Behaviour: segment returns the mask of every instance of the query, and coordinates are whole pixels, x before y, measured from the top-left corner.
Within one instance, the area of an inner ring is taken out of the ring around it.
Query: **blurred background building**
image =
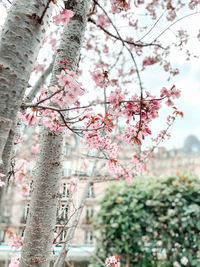
[[[91,173],[93,165],[93,161],[95,156],[95,152],[89,151],[81,144],[79,139],[72,137],[66,144],[65,156],[63,164],[63,176],[60,191],[56,225],[55,231],[57,235],[56,242],[58,246],[54,248],[57,253],[66,235],[67,227],[71,224],[70,220],[75,210],[79,205],[80,197],[84,189],[87,180]],[[95,236],[92,225],[94,220],[94,216],[99,210],[98,202],[103,196],[107,186],[113,180],[108,174],[102,163],[98,163],[96,167],[98,170],[94,182],[90,187],[86,202],[74,237],[72,243],[70,255],[72,261],[82,260],[82,266],[89,266],[83,263],[88,260],[94,248]],[[163,147],[158,148],[153,157],[147,165],[148,176],[175,175],[178,173],[189,172],[200,176],[200,141],[194,136],[188,136],[185,141],[184,146],[180,149],[167,150]],[[29,212],[29,206],[32,187],[32,176],[34,172],[34,168],[27,171],[27,175],[30,191],[28,195],[22,197],[17,184],[13,184],[8,188],[7,201],[8,207],[5,211],[0,232],[0,263],[2,260],[6,267],[6,263],[13,254],[8,245],[10,232],[23,237],[24,235],[27,217]],[[30,138],[23,145],[23,153],[20,152],[20,158],[25,158],[30,162],[35,159],[34,153],[30,153],[30,147],[33,143]],[[71,177],[79,178],[77,191],[72,194],[68,189]],[[125,162],[130,160],[133,150],[126,146],[124,150],[121,154],[121,158]],[[83,164],[83,158],[88,158],[88,168],[84,171]]]
[[[189,172],[196,175],[200,175],[200,141],[194,136],[192,135],[187,137],[182,148],[178,149],[167,150],[163,147],[159,147],[157,151],[154,155],[150,162],[149,167],[149,174],[154,176],[167,175],[174,175],[178,173],[187,172]]]

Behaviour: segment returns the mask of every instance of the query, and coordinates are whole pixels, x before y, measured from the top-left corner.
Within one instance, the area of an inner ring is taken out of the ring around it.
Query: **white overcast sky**
[[[200,140],[200,65],[199,59],[194,58],[189,61],[185,60],[186,56],[182,53],[175,51],[172,56],[171,61],[175,67],[178,67],[180,74],[176,76],[168,83],[165,84],[170,86],[168,88],[175,84],[177,88],[181,90],[181,97],[175,101],[175,105],[184,113],[184,119],[178,118],[173,126],[170,131],[171,133],[171,138],[162,145],[169,149],[182,147],[185,139],[189,135],[196,135]],[[200,55],[200,42],[196,38],[199,31],[199,26],[200,14],[196,14],[185,19],[181,21],[171,28],[172,31],[168,31],[163,35],[161,39],[163,43],[168,43],[173,41],[174,36],[173,31],[179,28],[186,29],[190,32],[191,36],[189,43],[189,47],[191,52],[197,55]],[[162,73],[154,72],[152,71],[147,74],[147,82],[151,84],[153,87],[158,88],[163,85]],[[167,109],[163,109],[161,113],[160,119],[153,124],[154,129],[160,125],[164,124],[163,118],[166,112],[167,115]],[[162,22],[158,24],[157,30],[155,27],[155,32],[162,32],[163,23]],[[156,36],[154,32],[152,32],[152,36]]]

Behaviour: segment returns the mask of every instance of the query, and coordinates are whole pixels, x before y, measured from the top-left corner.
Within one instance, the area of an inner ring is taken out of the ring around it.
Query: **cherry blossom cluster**
[[[108,105],[107,113],[104,117],[101,113],[97,114],[88,111],[87,114],[79,118],[77,122],[84,121],[85,128],[81,131],[83,138],[89,149],[99,149],[104,152],[107,159],[107,165],[109,172],[118,177],[124,175],[128,181],[130,177],[129,171],[125,171],[118,163],[118,156],[120,149],[119,145],[113,141],[111,135],[115,126],[115,121],[117,120],[124,121],[124,130],[117,133],[119,140],[120,140],[132,145],[141,145],[143,139],[152,134],[152,133],[149,127],[152,120],[158,117],[158,113],[163,99],[167,99],[166,103],[169,107],[173,105],[172,99],[178,98],[180,95],[180,91],[173,86],[170,90],[162,88],[159,99],[157,99],[148,92],[145,92],[145,96],[139,96],[136,94],[126,100],[126,96],[121,89],[117,89],[111,92],[107,99],[106,105]],[[48,98],[46,90],[42,90],[40,103],[47,105],[50,103],[54,103],[62,108],[66,106],[69,107],[78,105],[78,97],[84,94],[84,92],[77,80],[76,74],[65,67],[58,76],[57,74],[58,85],[50,88],[52,95]],[[41,117],[41,120],[46,127],[53,131],[59,131],[65,129],[67,125],[62,121],[61,114],[58,109],[50,109],[45,107],[43,108],[39,107],[39,113]],[[110,85],[112,85],[108,79],[107,72],[98,72],[91,73],[96,85],[101,88]],[[27,121],[30,126],[33,121],[39,121],[36,117],[36,107],[32,111],[32,115],[30,114],[21,113],[19,117]],[[137,163],[136,173],[142,170],[141,164]],[[38,148],[38,145],[32,148],[33,151],[37,152]]]
[[[125,10],[125,11],[129,9],[130,7],[130,0],[111,0],[112,13],[115,14],[115,13],[119,13],[123,10]]]
[[[72,70],[71,72],[68,68],[64,68],[59,75],[57,75],[58,86],[54,86],[49,88],[52,93],[49,97],[47,94],[47,90],[43,88],[41,92],[40,103],[47,105],[50,103],[54,103],[61,108],[68,106],[67,107],[75,106],[79,106],[78,98],[84,94],[85,90],[81,86],[81,84],[77,82],[77,76]],[[42,117],[40,121],[42,121],[43,125],[53,131],[58,131],[62,130],[66,128],[60,116],[60,113],[56,110],[50,109],[43,107],[37,108],[37,104],[36,107],[27,108],[26,112],[18,112],[18,117],[24,121],[31,126],[39,122],[38,117]],[[38,111],[39,108],[39,113]]]
[[[14,182],[16,182],[23,196],[27,196],[28,195],[30,190],[28,185],[27,184],[26,177],[27,167],[29,163],[27,160],[23,159],[22,159],[17,162],[17,165],[14,171]]]
[[[40,116],[42,117],[42,122],[44,126],[52,131],[60,131],[66,129],[64,128],[66,127],[61,125],[62,122],[60,116],[58,112],[53,110],[46,109],[40,112]]]
[[[97,21],[97,25],[98,25],[104,28],[108,28],[110,24],[110,22],[104,14],[100,14],[99,16],[98,14]]]
[[[20,257],[13,257],[15,258],[11,258],[11,263],[10,261],[9,267],[20,267]]]
[[[191,0],[189,3],[189,8],[193,9],[198,5],[200,4],[200,0]]]
[[[120,257],[117,255],[113,255],[115,256],[112,256],[108,258],[107,258],[105,262],[106,266],[116,267],[120,267]]]
[[[149,57],[145,57],[142,64],[143,64],[143,67],[156,64],[156,63],[160,61],[160,60],[157,56],[153,57],[147,56]]]
[[[167,138],[169,139],[171,136],[169,132],[168,131],[169,129],[173,124],[177,116],[183,117],[183,112],[179,111],[178,111],[176,107],[173,107],[174,110],[172,115],[169,115],[167,118],[167,128],[163,130],[161,130],[157,136],[157,137],[152,139],[153,142],[157,143],[157,147],[161,141],[162,142]]]
[[[64,107],[62,106],[66,105],[70,106],[76,104],[77,101],[79,96],[82,96],[85,92],[85,90],[79,85],[81,84],[77,82],[77,76],[74,72],[69,70],[66,67],[64,71],[63,69],[59,75],[57,75],[58,84],[60,87],[61,88],[55,87],[51,87],[50,89],[53,93],[60,92],[56,94],[55,95],[55,96],[51,98],[51,102],[52,101],[59,104],[60,107]],[[59,89],[62,88],[61,90]]]
[[[167,10],[166,17],[166,18],[168,21],[172,21],[177,17],[177,13],[175,12],[187,4],[190,9],[194,9],[198,4],[199,6],[200,2],[199,0],[183,1],[180,0],[176,1],[169,0],[167,1],[160,1],[156,0],[148,1],[141,0],[139,1],[135,1],[135,5],[137,6],[146,4],[145,8],[148,12],[151,15],[152,19],[157,19],[157,10],[159,10],[159,8],[163,8],[163,9]]]
[[[69,191],[69,192],[73,193],[78,191],[78,187],[79,179],[75,177],[73,177],[70,179],[70,183],[67,187],[67,188]]]
[[[174,104],[172,100],[171,101],[171,97],[173,99],[179,98],[180,96],[180,90],[177,90],[175,86],[174,86],[169,90],[168,91],[165,87],[163,88],[162,88],[161,92],[160,97],[167,97],[166,105],[167,104],[169,106],[173,106]]]
[[[20,236],[22,235],[17,235],[12,229],[8,229],[7,232],[7,233],[9,240],[9,245],[13,251],[16,251],[23,246],[23,237]]]
[[[111,135],[110,137],[110,132],[112,132],[114,124],[113,123],[111,114],[107,114],[104,118],[101,113],[96,116],[88,113],[87,118],[87,122],[85,122],[85,128],[88,130],[83,131],[84,135],[83,137],[83,141],[87,146],[90,149],[99,149],[105,153],[108,160],[107,163],[108,171],[112,174],[118,174],[119,172],[124,174],[124,170],[120,168],[117,163],[118,162],[117,158],[120,150],[120,148],[117,143],[113,141]],[[104,129],[101,131],[102,127]]]
[[[90,72],[93,79],[96,85],[97,86],[101,88],[104,88],[106,84],[105,81],[105,75],[102,71],[98,70],[92,72]]]
[[[118,156],[121,149],[119,145],[115,142],[113,140],[112,136],[109,135],[112,130],[113,129],[109,126],[111,124],[113,128],[113,123],[111,119],[107,119],[109,116],[109,114],[106,115],[105,118],[100,114],[99,113],[97,117],[90,115],[90,120],[87,121],[86,126],[87,129],[83,137],[83,141],[87,146],[90,149],[100,149],[104,154],[107,160],[106,166],[110,174],[114,175],[115,178],[122,177],[123,177],[129,182],[131,181],[132,177],[130,170],[127,168],[125,168],[119,164],[118,163]],[[102,127],[102,125],[104,130],[100,131]],[[109,134],[106,134],[106,132],[109,133]]]
[[[114,114],[118,118],[125,118],[125,129],[120,137],[126,142],[133,145],[136,144],[141,144],[141,141],[144,140],[147,135],[151,135],[151,131],[149,128],[149,123],[158,116],[158,112],[161,106],[161,100],[156,100],[155,96],[151,96],[150,93],[146,92],[146,97],[140,100],[140,96],[135,95],[128,101],[122,100],[126,97],[120,93],[120,89],[112,92],[110,97],[108,97],[108,101],[110,101],[109,113]],[[135,117],[139,117],[138,121]]]
[[[108,171],[116,177],[123,176],[130,182],[130,175],[129,171],[118,164],[118,155],[121,147],[115,142],[113,141],[112,134],[114,128],[116,119],[124,120],[124,130],[117,133],[117,137],[122,141],[132,145],[141,145],[143,140],[152,133],[149,127],[152,120],[158,117],[158,113],[161,106],[161,102],[165,99],[167,99],[166,103],[169,107],[174,103],[170,100],[180,97],[180,91],[173,86],[171,89],[162,88],[159,99],[157,99],[148,92],[147,91],[141,100],[141,96],[136,95],[132,96],[129,100],[125,100],[126,96],[123,94],[121,88],[111,92],[107,98],[108,112],[104,117],[102,114],[95,115],[89,112],[84,118],[86,120],[85,127],[87,130],[83,131],[84,135],[83,138],[89,149],[99,149],[104,151],[107,161],[107,165]],[[136,167],[134,171],[137,174],[143,171],[143,160],[147,158],[146,154],[142,160],[134,155],[133,154],[132,161]],[[166,136],[167,134],[162,135]],[[100,83],[99,87],[101,87]]]
[[[70,10],[64,9],[61,13],[53,17],[55,24],[58,24],[63,23],[61,24],[66,25],[69,21],[74,15],[74,12]]]
[[[35,125],[39,121],[36,116],[36,110],[37,112],[36,108],[33,107],[28,109],[27,108],[26,112],[22,113],[23,112],[18,112],[18,118],[22,120],[28,124],[30,126]]]
[[[38,143],[34,145],[32,145],[31,149],[31,153],[36,154],[38,153],[39,149],[39,143]]]
[[[125,96],[121,94],[120,90],[113,91],[108,99],[111,104],[109,109],[109,113],[114,114],[116,117],[125,118],[127,126],[126,127],[123,136],[122,134],[122,139],[126,142],[130,144],[141,144],[141,141],[145,139],[146,136],[151,135],[151,131],[149,128],[150,122],[154,119],[158,117],[158,112],[161,107],[161,102],[164,98],[168,99],[166,103],[169,107],[172,103],[171,98],[178,98],[180,95],[180,91],[173,86],[170,90],[162,89],[161,92],[160,99],[156,99],[156,97],[151,95],[149,92],[146,92],[146,96],[141,100],[140,96],[135,95],[129,100],[125,102]],[[138,121],[135,117],[139,117]]]

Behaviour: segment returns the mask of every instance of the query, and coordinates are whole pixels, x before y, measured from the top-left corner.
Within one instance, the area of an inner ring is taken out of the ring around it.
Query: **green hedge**
[[[109,186],[103,199],[100,204],[101,209],[96,219],[95,229],[98,228],[97,254],[103,261],[109,256],[116,254],[120,255],[122,266],[131,266],[138,267],[157,266],[161,267],[200,266],[200,179],[192,176],[183,176],[164,178],[137,178],[134,183],[130,185],[124,182],[116,183]],[[97,266],[100,266],[98,262]]]

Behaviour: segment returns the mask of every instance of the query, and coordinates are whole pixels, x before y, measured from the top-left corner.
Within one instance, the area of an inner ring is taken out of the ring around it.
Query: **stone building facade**
[[[60,194],[56,226],[55,230],[58,236],[55,242],[62,244],[66,234],[67,228],[71,223],[70,219],[75,209],[79,207],[79,202],[87,180],[91,173],[92,169],[95,152],[93,151],[88,151],[80,142],[78,138],[72,138],[66,145],[65,155],[63,165],[63,174],[62,183],[60,189]],[[174,175],[178,172],[189,172],[200,176],[200,152],[198,140],[194,137],[189,137],[186,141],[184,147],[178,150],[173,150],[167,151],[165,148],[161,147],[155,152],[147,167],[148,172],[148,176]],[[78,246],[87,245],[94,245],[95,241],[95,234],[92,226],[95,216],[99,209],[98,201],[102,198],[107,186],[114,181],[109,176],[101,162],[99,162],[95,168],[100,170],[96,174],[94,182],[91,186],[88,195],[75,235],[71,243]],[[16,184],[9,188],[10,192],[8,192],[8,206],[10,207],[4,215],[4,220],[0,232],[0,242],[8,242],[7,233],[10,229],[23,237],[28,214],[32,183],[32,177],[30,172],[29,182],[30,186],[30,194],[22,198]],[[67,188],[67,186],[70,182],[71,176],[79,179],[77,191],[71,194]],[[133,151],[128,147],[123,152],[121,156],[124,161],[130,160]],[[29,153],[31,141],[29,140],[26,149],[23,150],[23,156],[31,160],[35,155]],[[83,158],[88,158],[88,170],[83,170]]]

